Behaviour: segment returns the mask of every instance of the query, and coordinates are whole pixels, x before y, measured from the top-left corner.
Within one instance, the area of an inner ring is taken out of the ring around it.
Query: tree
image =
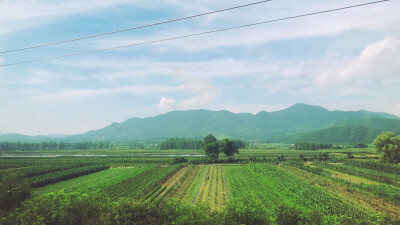
[[[216,142],[212,142],[214,143],[207,144],[205,148],[206,148],[205,150],[205,154],[210,157],[213,158],[217,159],[218,158],[219,150],[219,144]]]
[[[381,154],[381,160],[385,162],[392,163],[400,163],[400,136],[395,137],[393,132],[384,132],[377,136],[377,137],[372,143],[375,147],[377,153]]]
[[[217,141],[216,137],[211,134],[208,134],[208,135],[204,137],[204,144],[206,145],[217,142]]]
[[[238,148],[234,143],[234,142],[226,138],[224,139],[223,139],[220,145],[220,152],[223,152],[228,158],[232,157],[235,153],[239,153]]]

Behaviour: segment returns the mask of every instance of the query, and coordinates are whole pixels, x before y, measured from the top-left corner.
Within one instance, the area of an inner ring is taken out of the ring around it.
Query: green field
[[[92,151],[83,152],[86,156],[71,156],[77,152],[69,151],[58,157],[40,157],[28,158],[28,153],[14,152],[18,157],[0,158],[1,176],[13,175],[27,181],[32,188],[33,198],[40,199],[48,193],[83,193],[91,196],[105,198],[110,202],[119,201],[121,205],[127,200],[135,202],[130,204],[164,205],[164,207],[177,202],[179,207],[188,207],[203,213],[209,212],[210,219],[219,214],[221,219],[230,212],[239,217],[252,215],[250,211],[272,223],[278,223],[280,211],[291,210],[299,215],[303,222],[308,218],[317,217],[325,224],[342,223],[391,224],[400,218],[400,165],[380,163],[372,149],[333,149],[313,151],[303,151],[278,148],[240,150],[240,160],[226,164],[223,157],[220,163],[197,164],[202,157],[198,151],[169,150],[165,151],[123,151],[115,152],[102,150],[102,156],[87,156],[94,155]],[[172,164],[172,159],[178,155],[185,155],[189,163]],[[324,153],[328,153],[328,160],[322,161],[317,159]],[[59,154],[55,152],[40,152],[42,156]],[[348,159],[348,152],[352,153],[353,157]],[[194,159],[195,165],[189,164]],[[283,156],[284,160],[277,160]],[[235,221],[242,221],[237,217]],[[38,181],[44,181],[38,185]]]
[[[99,192],[104,190],[111,186],[115,185],[136,175],[137,175],[150,168],[151,167],[135,167],[133,168],[112,168],[88,175],[82,176],[77,178],[64,181],[53,184],[40,188],[35,189],[35,194],[39,195],[51,192],[56,192],[62,190],[65,192],[74,192],[74,191],[91,194],[89,193]]]

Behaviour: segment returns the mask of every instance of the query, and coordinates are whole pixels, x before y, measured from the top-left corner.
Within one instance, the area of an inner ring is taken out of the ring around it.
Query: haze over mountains
[[[119,143],[127,143],[135,141],[156,140],[173,137],[201,138],[211,132],[218,137],[240,138],[260,142],[278,142],[293,143],[299,141],[308,141],[330,143],[369,143],[382,131],[390,130],[398,134],[400,133],[400,118],[392,114],[371,112],[363,110],[355,111],[330,111],[322,107],[303,104],[296,104],[286,109],[273,112],[260,112],[255,115],[248,113],[234,113],[227,111],[192,110],[186,111],[174,111],[164,114],[147,118],[132,118],[120,123],[113,123],[99,130],[94,130],[81,134],[66,136],[28,136],[16,134],[8,134],[0,136],[0,141],[25,141],[29,142],[42,141],[109,141]]]

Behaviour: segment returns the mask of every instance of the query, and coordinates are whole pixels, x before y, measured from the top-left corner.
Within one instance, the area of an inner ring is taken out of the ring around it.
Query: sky
[[[4,67],[0,67],[0,133],[20,133],[29,135],[74,134],[101,128],[113,122],[121,122],[133,117],[149,117],[175,110],[209,109],[252,113],[281,110],[297,103],[303,103],[322,106],[330,110],[365,110],[390,113],[400,116],[400,24],[399,1],[393,1],[335,12],[194,37],[46,61]],[[216,1],[212,0],[149,0],[145,1],[123,0],[0,0],[0,51],[8,50],[69,39],[168,20],[253,2],[249,0]],[[363,0],[285,0],[274,0],[262,4],[172,23],[69,43],[17,52],[0,54],[0,64],[9,63],[131,44],[263,21],[353,5],[368,2]]]

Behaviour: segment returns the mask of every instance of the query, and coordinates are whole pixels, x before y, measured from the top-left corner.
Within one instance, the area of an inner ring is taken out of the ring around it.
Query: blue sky
[[[120,122],[132,117],[148,117],[174,110],[205,109],[256,113],[263,110],[268,111],[280,110],[299,102],[322,106],[332,110],[365,110],[389,112],[400,116],[400,41],[400,1],[392,1],[379,4],[327,14],[195,37],[92,54],[0,68],[0,132],[31,134],[73,134],[103,127],[115,121]],[[0,50],[6,50],[79,37],[162,21],[253,2],[241,0],[227,1],[182,1],[174,0],[152,1],[104,0],[70,1],[22,0],[0,0]],[[49,47],[5,54],[0,54],[0,63],[9,63],[110,47],[176,36],[324,10],[362,3],[367,1],[347,0],[330,1],[326,0],[288,1],[276,0],[263,4],[179,22]]]

